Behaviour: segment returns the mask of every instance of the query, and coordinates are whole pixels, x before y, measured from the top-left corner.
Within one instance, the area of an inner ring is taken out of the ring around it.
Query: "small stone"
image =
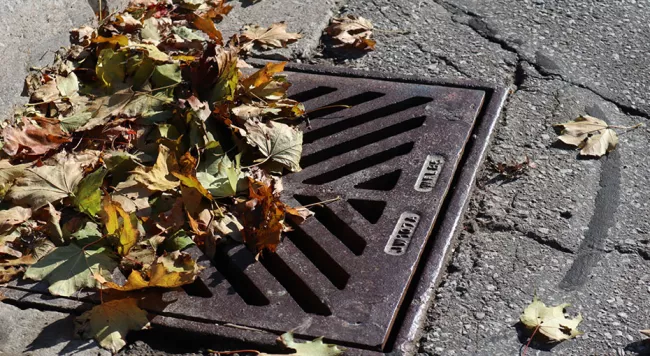
[[[542,234],[546,235],[550,233],[550,229],[546,228],[539,228],[538,231]]]
[[[542,134],[541,137],[542,140],[547,141],[551,138],[550,137],[548,134]]]
[[[623,336],[623,332],[619,330],[618,329],[615,333],[616,336]]]
[[[628,314],[624,312],[619,312],[621,313],[616,314],[620,317],[624,319],[628,318]]]
[[[440,347],[436,347],[434,350],[439,353],[442,353],[444,350],[444,348]]]
[[[495,286],[491,284],[490,284],[486,286],[486,289],[489,291],[495,291],[497,289],[496,286]]]
[[[481,312],[477,312],[476,314],[475,312],[475,317],[477,320],[481,320],[485,318],[485,313]]]
[[[604,335],[604,337],[608,339],[612,339],[612,335],[610,333],[606,332],[602,335]]]

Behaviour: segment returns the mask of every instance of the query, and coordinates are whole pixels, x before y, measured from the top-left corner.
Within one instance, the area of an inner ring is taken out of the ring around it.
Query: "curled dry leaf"
[[[563,310],[571,304],[566,303],[553,307],[548,307],[535,296],[532,303],[528,305],[520,317],[520,321],[530,330],[538,329],[539,333],[545,336],[552,342],[559,342],[565,340],[570,339],[582,334],[577,328],[578,324],[582,321],[582,316],[578,314],[578,317],[571,319],[566,318]]]
[[[43,119],[41,127],[36,126],[24,119],[24,126],[21,128],[10,126],[5,127],[2,131],[4,142],[3,150],[10,156],[14,156],[22,153],[28,155],[42,155],[47,153],[52,150],[56,149],[63,144],[71,141],[71,137],[63,132],[58,124],[53,124]]]
[[[646,336],[650,337],[650,329],[646,329],[648,330],[640,330],[640,334],[641,333]]]
[[[283,22],[272,24],[269,28],[265,28],[255,25],[249,25],[244,27],[241,35],[241,39],[244,44],[244,49],[249,49],[256,45],[265,50],[272,48],[284,48],[288,43],[292,43],[303,37],[298,33],[287,33],[287,24]]]
[[[346,47],[369,51],[375,49],[376,42],[372,38],[373,24],[368,20],[359,16],[349,14],[340,18],[333,18],[328,26],[325,31],[334,41],[333,48]]]
[[[580,155],[585,156],[600,157],[616,148],[619,141],[617,133],[604,121],[588,115],[577,117],[574,121],[554,125],[560,132],[558,140],[568,145],[580,148]]]
[[[6,210],[0,210],[0,235],[8,232],[16,225],[18,225],[26,221],[31,217],[32,213],[31,209],[18,206],[14,206]]]

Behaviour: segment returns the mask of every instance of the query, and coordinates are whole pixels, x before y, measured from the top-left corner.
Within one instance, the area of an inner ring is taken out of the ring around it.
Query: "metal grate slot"
[[[301,159],[301,164],[303,168],[316,164],[329,159],[361,148],[410,131],[418,128],[424,124],[426,117],[421,116],[406,120],[370,133],[362,136],[356,137],[350,140],[324,149],[308,155]]]
[[[262,264],[276,279],[287,291],[296,302],[305,312],[313,314],[328,316],[332,314],[330,309],[312,290],[286,263],[278,254],[273,254],[269,253],[264,255],[259,259]]]
[[[340,264],[335,261],[314,239],[301,228],[295,224],[291,224],[293,231],[288,232],[286,235],[293,243],[314,265],[338,289],[344,289],[351,275],[343,269]]]
[[[326,86],[319,86],[314,88],[300,92],[291,96],[291,99],[301,102],[306,102],[328,94],[337,91],[337,88],[330,87]]]
[[[338,168],[304,180],[302,183],[316,185],[321,185],[332,182],[344,177],[391,160],[397,157],[405,155],[411,152],[414,147],[414,142],[409,142],[398,146],[372,155],[345,165]]]
[[[383,201],[372,200],[358,199],[348,199],[347,202],[368,221],[373,224],[377,223],[383,214],[387,204],[387,202]]]
[[[399,181],[402,172],[401,168],[397,170],[383,174],[360,183],[354,186],[354,188],[368,190],[389,191],[395,188],[395,187]]]
[[[224,243],[217,247],[214,258],[213,263],[216,268],[226,279],[230,284],[235,292],[249,305],[254,305],[261,306],[268,305],[270,301],[259,288],[255,285],[244,271],[248,265],[256,263],[253,255],[246,248],[238,248],[238,245]]]
[[[201,279],[197,278],[193,283],[186,285],[182,286],[182,289],[190,296],[205,298],[209,298],[213,297],[213,293],[210,290]]]
[[[327,206],[323,205],[315,205],[310,208],[315,214],[315,218],[328,230],[336,237],[356,255],[361,255],[366,246],[366,242],[359,234],[340,218]],[[308,196],[294,195],[294,197],[301,205],[317,204],[321,202],[321,200],[313,196]]]
[[[362,104],[385,96],[385,93],[373,92],[365,92],[347,98],[324,105],[322,109],[317,108],[315,112],[309,114],[309,119],[318,119],[337,112],[348,109],[348,108],[343,106],[349,106],[354,107]]]
[[[317,128],[304,134],[303,141],[305,143],[312,143],[320,139],[342,132],[346,130],[381,118],[390,116],[416,107],[433,101],[433,99],[429,97],[414,97],[395,103],[364,113],[360,115],[342,120],[323,127]]]

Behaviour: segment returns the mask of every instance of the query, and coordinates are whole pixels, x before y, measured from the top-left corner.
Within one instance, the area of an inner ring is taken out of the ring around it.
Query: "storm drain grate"
[[[177,301],[159,309],[152,305],[152,310],[159,313],[164,324],[211,333],[222,332],[209,326],[235,324],[239,327],[276,333],[292,330],[306,338],[323,336],[328,340],[360,349],[381,351],[398,347],[401,342],[415,337],[409,327],[420,322],[451,241],[505,95],[503,90],[483,85],[450,82],[440,83],[409,78],[375,78],[363,73],[342,71],[333,73],[305,66],[294,66],[288,73],[294,99],[304,102],[307,110],[326,107],[309,115],[312,128],[304,132],[303,170],[285,177],[283,200],[293,206],[306,205],[341,198],[335,202],[312,206],[315,216],[286,235],[276,254],[264,254],[259,264],[247,249],[240,245],[220,244],[213,260],[202,254],[200,261],[206,268],[197,282],[180,292],[169,292],[165,298]]]

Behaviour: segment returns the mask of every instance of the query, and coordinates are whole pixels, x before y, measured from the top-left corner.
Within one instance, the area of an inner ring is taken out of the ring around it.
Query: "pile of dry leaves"
[[[224,0],[134,0],[123,13],[101,17],[99,28],[83,27],[72,31],[73,46],[56,58],[54,65],[32,72],[25,81],[31,101],[1,127],[0,189],[0,284],[20,277],[47,282],[52,295],[71,296],[85,287],[126,292],[152,287],[174,288],[194,281],[201,269],[184,249],[194,244],[209,251],[222,238],[244,243],[256,254],[275,250],[288,217],[299,223],[311,214],[307,209],[290,207],[279,200],[281,174],[301,170],[302,132],[297,126],[305,113],[302,104],[286,97],[290,83],[282,73],[285,63],[270,63],[256,72],[241,59],[256,45],[262,48],[283,47],[301,36],[286,32],[286,24],[276,24],[268,29],[252,26],[225,42],[215,24],[231,10]],[[147,315],[127,293],[126,297],[105,302],[78,318],[79,334],[95,338],[105,347],[117,352],[124,344],[124,333],[147,326]],[[121,286],[110,279],[116,268],[129,278]]]

